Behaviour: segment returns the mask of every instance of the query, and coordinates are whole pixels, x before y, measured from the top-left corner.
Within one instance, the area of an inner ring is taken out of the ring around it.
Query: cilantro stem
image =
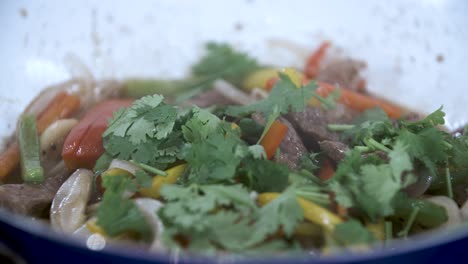
[[[385,238],[385,245],[388,245],[392,239],[393,229],[392,222],[388,221],[386,221],[384,222]]]
[[[384,151],[385,152],[390,152],[391,150],[391,149],[382,144],[378,142],[375,139],[371,138],[367,138],[369,139],[365,139],[364,141],[366,144],[368,146],[372,148],[373,148]]]
[[[341,132],[349,130],[354,128],[355,126],[356,125],[344,124],[328,124],[327,126],[328,130],[329,130],[337,132]]]
[[[414,207],[412,210],[409,218],[403,229],[398,234],[399,237],[407,237],[410,230],[419,212],[420,208],[418,207]]]
[[[363,152],[368,152],[372,149],[367,146],[355,146],[354,148],[358,151],[362,153]]]
[[[448,166],[445,170],[445,174],[447,187],[447,194],[449,198],[453,199],[453,192],[452,185],[451,174],[449,169]]]
[[[295,194],[300,197],[310,201],[318,203],[324,205],[328,205],[330,202],[329,196],[328,194],[309,192],[311,191],[296,191]]]
[[[153,167],[145,164],[144,163],[140,163],[133,160],[128,161],[136,165],[142,169],[152,173],[156,175],[163,176],[167,176],[167,173],[164,171]]]

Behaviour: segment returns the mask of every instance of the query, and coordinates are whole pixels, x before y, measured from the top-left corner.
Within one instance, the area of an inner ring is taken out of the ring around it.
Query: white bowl
[[[468,116],[463,110],[468,101],[468,71],[466,65],[468,61],[468,0],[402,0],[384,1],[362,0],[345,1],[293,0],[261,1],[218,1],[214,0],[194,1],[140,1],[133,3],[127,1],[103,0],[97,1],[2,1],[0,9],[0,25],[3,31],[0,52],[3,62],[0,66],[0,111],[2,115],[0,126],[0,136],[10,133],[17,116],[29,101],[45,86],[62,81],[75,75],[83,75],[87,69],[97,78],[120,78],[132,76],[174,77],[186,75],[189,65],[199,57],[204,42],[212,40],[227,42],[258,57],[261,62],[285,66],[301,66],[306,53],[316,47],[321,40],[328,39],[350,56],[364,60],[368,63],[367,79],[370,91],[415,110],[430,112],[443,104],[448,114],[447,122],[451,129],[464,125]]]

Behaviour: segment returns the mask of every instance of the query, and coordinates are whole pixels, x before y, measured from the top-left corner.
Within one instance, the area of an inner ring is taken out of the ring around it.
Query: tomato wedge
[[[113,113],[122,108],[128,107],[132,104],[133,100],[124,99],[120,100],[109,100],[101,102],[93,107],[84,115],[80,121],[70,132],[65,140],[62,152],[62,157],[67,167],[71,170],[82,168],[92,169],[94,166],[96,161],[104,152],[102,135],[107,128],[109,119],[113,117]]]

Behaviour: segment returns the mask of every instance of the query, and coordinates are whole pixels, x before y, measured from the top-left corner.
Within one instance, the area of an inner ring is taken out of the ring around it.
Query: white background
[[[110,1],[0,1],[0,57],[2,61],[0,68],[0,136],[10,133],[18,115],[28,102],[45,86],[62,81],[72,76],[78,62],[84,65],[98,78],[140,76],[169,77],[184,76],[189,67],[201,54],[203,43],[209,40],[227,41],[259,58],[261,62],[285,66],[301,66],[306,53],[316,47],[321,40],[328,39],[350,56],[367,61],[368,65],[367,77],[370,89],[373,93],[387,97],[413,109],[429,112],[443,104],[448,114],[449,127],[454,128],[468,121],[468,13],[468,1],[460,0],[337,1],[276,0],[223,1],[210,0],[200,1]],[[436,62],[439,54],[445,58],[442,63]]]

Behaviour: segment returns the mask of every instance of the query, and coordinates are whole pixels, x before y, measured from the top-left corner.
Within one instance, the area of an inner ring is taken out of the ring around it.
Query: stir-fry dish
[[[245,255],[272,252],[279,254],[306,252],[324,255],[347,251],[360,252],[389,245],[392,239],[407,238],[423,232],[457,226],[468,214],[467,198],[468,176],[468,134],[462,130],[451,133],[444,128],[444,113],[441,107],[425,117],[369,94],[360,72],[366,65],[356,60],[330,55],[330,42],[325,42],[306,59],[304,69],[278,68],[265,65],[226,44],[209,43],[201,60],[193,66],[191,75],[180,80],[133,79],[118,81],[99,81],[76,79],[46,90],[36,98],[21,116],[14,134],[0,157],[0,208],[48,222],[54,230],[87,239],[93,238],[95,249],[107,243],[127,242],[159,252],[182,250],[191,253],[212,255],[229,253]]]

